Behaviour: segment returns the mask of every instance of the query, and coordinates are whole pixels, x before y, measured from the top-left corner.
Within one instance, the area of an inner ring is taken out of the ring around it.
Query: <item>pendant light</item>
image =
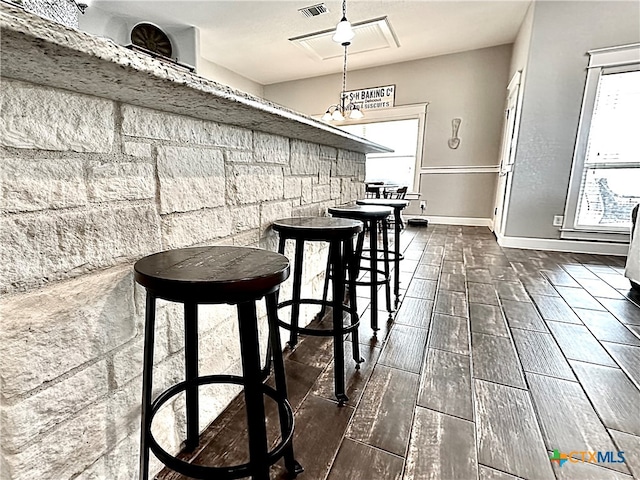
[[[333,41],[340,44],[344,46],[349,45],[350,41],[354,38],[355,34],[352,28],[351,23],[347,20],[346,13],[346,0],[343,0],[342,9],[342,16],[341,21],[337,24],[335,32],[332,38]]]
[[[343,0],[342,13],[343,15],[341,21],[337,24],[335,33],[332,38],[335,42],[339,43],[344,47],[342,81],[342,88],[338,104],[330,105],[325,113],[321,118],[325,122],[335,121],[339,122],[345,120],[345,118],[354,119],[362,119],[364,115],[357,105],[347,101],[346,92],[347,62],[348,47],[355,34],[350,23],[346,17],[346,0]]]

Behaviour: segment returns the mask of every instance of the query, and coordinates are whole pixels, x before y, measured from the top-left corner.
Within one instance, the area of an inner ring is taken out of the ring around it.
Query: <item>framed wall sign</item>
[[[388,86],[383,86],[347,91],[345,93],[345,104],[352,103],[356,105],[362,110],[370,110],[394,107],[395,105],[395,85],[386,85]]]

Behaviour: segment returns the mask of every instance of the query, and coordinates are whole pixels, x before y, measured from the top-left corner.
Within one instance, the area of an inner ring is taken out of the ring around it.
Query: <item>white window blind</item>
[[[561,234],[561,238],[615,241],[627,241],[631,224],[631,211],[634,205],[640,202],[640,93],[640,44],[589,51],[590,61],[573,161],[572,171],[565,214],[565,221]]]
[[[593,110],[584,165],[580,199],[576,223],[576,227],[613,228],[629,228],[631,224],[631,210],[636,203],[640,202],[640,104],[640,71],[604,73],[600,76]]]

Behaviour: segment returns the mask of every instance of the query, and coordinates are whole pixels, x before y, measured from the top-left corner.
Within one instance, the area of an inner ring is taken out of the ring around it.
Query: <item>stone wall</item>
[[[279,217],[325,214],[326,207],[350,201],[363,194],[364,155],[292,139],[162,112],[3,78],[0,96],[0,254],[0,323],[0,396],[1,479],[137,479],[144,291],[132,281],[132,263],[142,256],[165,249],[195,245],[224,244],[259,246],[275,250],[276,238],[268,226]],[[230,306],[200,307],[201,374],[240,372],[239,349],[235,312]],[[154,384],[156,391],[182,378],[184,353],[181,308],[159,301]],[[181,398],[161,412],[153,428],[165,449],[176,451],[185,432]],[[320,292],[325,264],[323,247],[311,245],[305,265],[305,295]],[[215,417],[238,391],[214,385],[203,392],[203,425]],[[286,296],[290,290],[290,280],[282,287]]]
[[[79,11],[72,0],[11,0],[12,2],[23,6],[26,10],[69,27],[78,28],[78,21]]]

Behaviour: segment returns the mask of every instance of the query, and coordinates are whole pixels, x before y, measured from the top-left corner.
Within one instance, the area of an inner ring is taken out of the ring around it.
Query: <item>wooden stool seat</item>
[[[362,231],[362,223],[356,220],[327,217],[296,217],[277,220],[273,223],[272,227],[276,232],[286,234],[288,238],[302,238],[313,241],[330,241],[334,239],[339,239],[350,238],[356,235]]]
[[[410,202],[406,200],[400,199],[370,198],[366,198],[355,201],[357,205],[380,206],[385,206],[395,208],[399,208],[403,209],[407,207]]]
[[[154,254],[137,261],[134,267],[136,281],[150,291],[154,292],[158,298],[176,301],[190,300],[199,303],[226,303],[237,297],[245,299],[262,297],[277,287],[289,276],[290,270],[288,259],[277,253],[255,248],[244,248],[229,246],[217,246],[215,247],[197,247],[172,250]]]
[[[349,205],[347,206],[331,207],[327,210],[333,217],[357,219],[360,220],[370,220],[372,219],[377,220],[386,219],[393,211],[391,208],[383,206],[371,206]]]

